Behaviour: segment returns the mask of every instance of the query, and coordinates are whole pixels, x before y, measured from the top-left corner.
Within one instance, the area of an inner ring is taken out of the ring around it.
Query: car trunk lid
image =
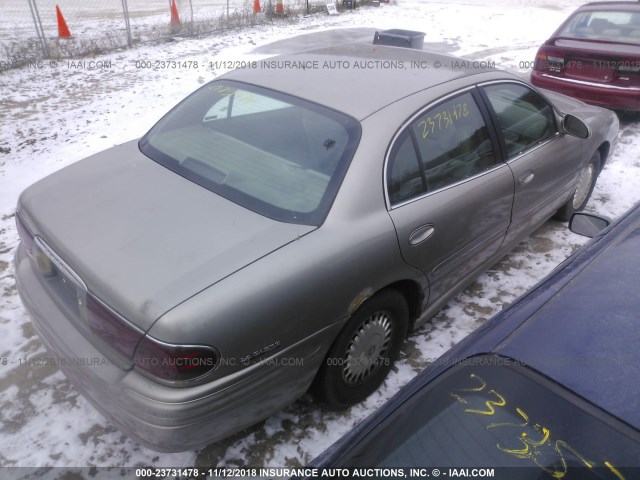
[[[536,70],[545,70],[555,76],[586,82],[590,82],[617,87],[627,87],[640,85],[640,45],[564,38],[558,38],[548,41],[541,49],[538,55],[536,66]]]
[[[237,205],[183,178],[142,155],[133,141],[76,163],[36,183],[24,192],[20,201],[21,215],[34,235],[42,238],[55,254],[82,280],[90,294],[134,326],[141,337],[162,314],[202,290],[232,274],[236,271],[309,232],[317,227],[283,223],[267,218]]]

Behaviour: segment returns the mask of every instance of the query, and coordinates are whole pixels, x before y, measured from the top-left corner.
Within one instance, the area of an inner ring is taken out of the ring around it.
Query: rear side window
[[[440,189],[474,176],[495,166],[497,160],[488,128],[472,94],[466,93],[443,102],[417,117],[411,124],[397,139],[391,152],[387,169],[387,185],[390,202],[394,205],[414,198],[422,194]]]
[[[414,146],[412,137],[408,131],[405,131],[395,144],[391,157],[389,168],[390,173],[389,180],[389,196],[392,204],[397,204],[418,196],[426,191],[421,164]]]
[[[474,357],[450,369],[437,380],[417,393],[342,458],[341,467],[434,467],[527,467],[524,474],[513,478],[617,479],[624,478],[624,467],[637,465],[639,447],[637,434],[623,424],[585,403],[574,403],[570,394],[524,366],[502,357]]]
[[[447,101],[428,111],[414,122],[412,129],[416,138],[419,152],[425,174],[428,190],[432,191],[468,178],[496,165],[496,158],[487,127],[471,93],[466,93]]]
[[[498,120],[499,126],[502,133],[509,158],[513,158],[530,148],[554,136],[557,132],[557,128],[553,108],[540,94],[529,88],[519,84],[506,83],[483,87]]]

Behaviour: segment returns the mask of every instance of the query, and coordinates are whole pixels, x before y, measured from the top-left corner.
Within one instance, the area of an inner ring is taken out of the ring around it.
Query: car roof
[[[258,61],[254,64],[256,68],[243,68],[235,70],[219,78],[248,83],[287,93],[341,111],[361,120],[390,104],[414,93],[446,82],[484,72],[497,72],[490,66],[455,57],[416,49],[364,44],[354,44],[346,46],[335,46],[278,56]],[[510,78],[511,74],[500,72],[503,77]]]
[[[591,10],[596,11],[608,10],[615,11],[636,10],[640,10],[640,1],[619,1],[615,2],[594,2],[588,3],[579,7],[575,12]]]

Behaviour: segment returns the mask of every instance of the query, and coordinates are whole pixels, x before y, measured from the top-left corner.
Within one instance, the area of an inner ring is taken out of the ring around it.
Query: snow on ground
[[[47,467],[122,466],[294,466],[303,465],[374,410],[429,363],[541,279],[586,240],[568,232],[565,224],[551,220],[452,301],[428,324],[410,338],[398,364],[381,389],[364,402],[340,413],[318,407],[307,397],[245,432],[197,451],[161,455],[140,446],[115,429],[83,399],[55,367],[36,362],[47,357],[18,298],[14,284],[12,258],[18,241],[13,215],[18,194],[31,183],[60,168],[106,148],[140,136],[175,103],[202,84],[225,71],[211,68],[208,62],[253,60],[277,53],[265,45],[298,35],[347,28],[355,35],[365,29],[405,28],[427,32],[426,44],[469,58],[496,61],[496,66],[526,73],[523,62],[532,61],[537,47],[581,1],[569,0],[560,6],[543,0],[505,0],[497,9],[491,1],[403,2],[398,5],[363,9],[333,17],[320,14],[284,24],[275,23],[204,38],[180,40],[121,51],[93,59],[110,64],[110,68],[80,68],[66,62],[45,62],[41,68],[25,68],[0,72],[0,366],[0,466],[31,467],[36,473],[46,473]],[[640,198],[640,117],[628,114],[622,118],[618,146],[602,174],[588,208],[616,219]],[[142,68],[145,61],[172,60],[198,62],[198,69]]]
[[[99,2],[88,2],[84,0],[34,0],[44,36],[51,51],[76,52],[104,51],[127,44],[127,35],[122,0],[103,0]],[[4,64],[11,64],[27,55],[39,59],[41,50],[34,22],[30,2],[15,0],[0,0],[0,70],[6,68]],[[253,1],[245,0],[176,0],[176,7],[179,17],[186,29],[195,28],[198,32],[220,29],[226,20],[237,26],[239,16],[250,22],[249,12],[253,12]],[[171,17],[170,0],[128,0],[126,3],[130,28],[131,40],[134,44],[168,36],[172,29],[169,25]],[[71,39],[58,41],[58,23],[56,5],[59,7],[72,36]],[[303,7],[301,0],[289,0],[286,8],[301,11]]]

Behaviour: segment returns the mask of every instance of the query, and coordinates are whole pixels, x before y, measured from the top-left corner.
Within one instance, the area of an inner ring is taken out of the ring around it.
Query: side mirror
[[[588,127],[584,122],[577,117],[570,114],[564,115],[563,124],[563,128],[565,132],[571,135],[581,138],[588,138],[590,134]]]
[[[603,230],[610,225],[611,221],[607,218],[587,213],[573,213],[569,225],[569,229],[574,233],[591,238],[595,237],[597,235]]]

